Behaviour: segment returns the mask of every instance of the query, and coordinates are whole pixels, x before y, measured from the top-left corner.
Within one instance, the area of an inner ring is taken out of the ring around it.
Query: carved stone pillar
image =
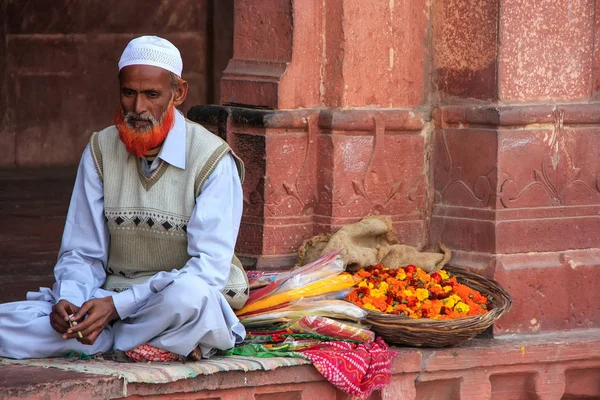
[[[431,221],[432,240],[439,238],[454,250],[453,263],[477,269],[501,282],[514,297],[514,306],[510,313],[495,325],[495,332],[537,332],[561,329],[597,327],[600,322],[594,287],[599,279],[600,232],[598,228],[600,205],[600,104],[592,102],[598,95],[598,70],[592,68],[592,60],[599,58],[593,42],[599,24],[593,1],[555,1],[541,4],[523,1],[497,3],[468,0],[436,2],[433,14],[435,78],[439,88],[440,105],[435,114],[436,127],[434,160],[435,204]]]
[[[245,209],[237,250],[247,264],[260,268],[286,268],[296,261],[295,253],[302,241],[316,234],[330,232],[347,223],[356,221],[367,215],[391,215],[402,241],[421,246],[428,244],[428,218],[431,182],[428,165],[431,125],[429,108],[422,106],[426,95],[426,37],[429,6],[425,0],[368,3],[358,0],[304,0],[286,1],[236,0],[235,5],[234,54],[223,74],[221,82],[221,107],[198,107],[190,111],[190,117],[221,131],[249,168],[245,186]]]

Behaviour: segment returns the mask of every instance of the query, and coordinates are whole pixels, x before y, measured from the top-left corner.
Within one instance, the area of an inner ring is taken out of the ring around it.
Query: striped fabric
[[[120,363],[95,359],[91,360],[77,360],[62,358],[17,360],[0,358],[0,366],[12,364],[35,366],[102,375],[115,376],[124,379],[125,383],[150,383],[157,384],[173,382],[183,379],[195,378],[200,375],[208,375],[228,371],[265,371],[283,367],[310,364],[308,360],[297,358],[280,357],[270,358],[261,358],[237,356],[226,356],[207,359],[196,362],[150,363]]]

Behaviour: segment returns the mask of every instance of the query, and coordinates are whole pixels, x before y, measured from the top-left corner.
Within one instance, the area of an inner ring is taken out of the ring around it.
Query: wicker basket
[[[374,311],[370,310],[365,322],[371,324],[371,329],[382,337],[385,341],[389,343],[422,347],[443,347],[455,345],[468,341],[491,326],[496,320],[510,309],[512,302],[510,295],[496,282],[466,269],[449,266],[443,268],[456,277],[459,282],[477,290],[488,297],[489,311],[482,315],[474,316],[451,320],[416,319]]]

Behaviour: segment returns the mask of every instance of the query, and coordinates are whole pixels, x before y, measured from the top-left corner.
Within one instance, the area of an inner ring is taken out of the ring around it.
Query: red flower
[[[431,277],[436,283],[441,284],[442,280],[442,279],[441,275],[437,272],[435,272],[430,275]]]
[[[414,274],[417,270],[415,266],[413,265],[409,265],[405,267],[404,268],[406,273],[409,274]]]

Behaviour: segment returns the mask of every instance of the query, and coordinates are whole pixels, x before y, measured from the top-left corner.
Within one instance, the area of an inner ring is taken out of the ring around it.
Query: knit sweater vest
[[[184,267],[190,257],[187,251],[187,225],[202,187],[219,162],[227,153],[231,153],[235,160],[242,182],[244,174],[243,162],[231,151],[227,143],[198,124],[186,120],[186,169],[179,169],[161,160],[157,168],[148,177],[142,170],[139,158],[127,152],[119,137],[116,127],[112,126],[93,134],[90,142],[92,157],[99,176],[104,186],[105,217],[110,235],[110,245],[108,262],[106,267],[107,279],[103,287],[109,290],[126,290],[131,284],[140,283],[160,271],[169,271]]]

